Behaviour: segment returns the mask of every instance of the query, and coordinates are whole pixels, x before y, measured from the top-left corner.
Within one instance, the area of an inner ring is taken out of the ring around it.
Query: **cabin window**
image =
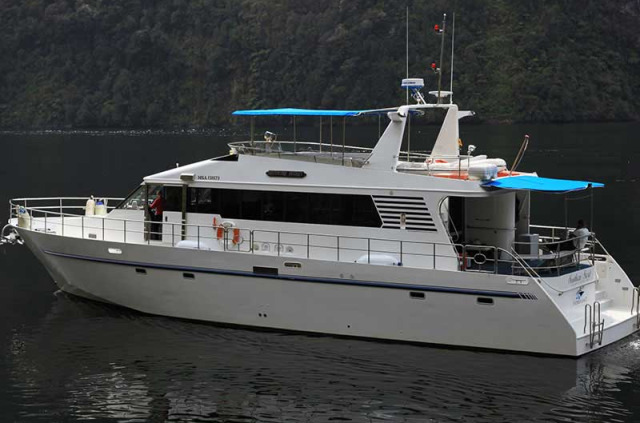
[[[285,210],[284,209],[285,193],[265,191],[254,191],[261,199],[261,209],[258,220],[271,221],[287,221],[284,214]],[[243,205],[243,212],[244,210],[244,203]],[[244,212],[242,215],[244,219]]]
[[[131,193],[119,204],[118,204],[116,208],[121,209],[125,209],[142,210],[144,205],[145,186],[143,185],[137,188]]]
[[[203,189],[189,188],[188,197],[187,209],[192,212],[212,214],[220,208],[216,198],[216,203],[214,200],[211,189]]]
[[[288,222],[305,223],[309,221],[309,195],[306,193],[299,193],[291,192],[286,195],[284,199],[285,212],[285,216],[284,220]]]
[[[221,214],[224,218],[266,221],[372,227],[380,227],[382,223],[371,197],[367,195],[326,194],[314,193],[266,191],[201,188],[190,188],[188,194],[188,212],[193,213]]]
[[[165,186],[164,189],[164,210],[178,212],[182,211],[182,188],[175,186]]]
[[[163,192],[164,204],[163,209],[167,211],[182,211],[182,187],[176,186],[148,185],[148,200],[150,205],[161,190]],[[142,185],[133,192],[123,201],[116,207],[119,209],[127,209],[142,210],[144,209],[145,185]]]

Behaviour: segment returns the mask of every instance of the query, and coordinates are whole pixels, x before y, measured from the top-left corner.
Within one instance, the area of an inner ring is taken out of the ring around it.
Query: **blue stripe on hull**
[[[525,299],[528,294],[508,291],[478,290],[463,288],[409,284],[401,284],[385,282],[337,279],[333,278],[322,278],[291,275],[283,275],[257,274],[252,272],[194,267],[147,263],[100,258],[43,250],[46,254],[59,257],[109,264],[156,269],[180,271],[199,273],[253,277],[315,283],[359,286],[429,292],[434,292],[480,296]]]

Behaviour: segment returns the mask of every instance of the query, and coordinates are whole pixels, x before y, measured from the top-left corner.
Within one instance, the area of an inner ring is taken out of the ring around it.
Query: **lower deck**
[[[12,204],[11,224],[31,230],[64,237],[134,244],[143,244],[174,248],[213,251],[226,251],[256,255],[274,256],[294,259],[299,258],[338,262],[350,262],[427,269],[538,277],[561,277],[594,265],[597,260],[602,260],[604,256],[597,254],[598,247],[606,253],[594,236],[586,241],[583,248],[550,250],[546,246],[560,243],[553,227],[530,226],[541,233],[549,232],[538,237],[549,242],[538,244],[537,234],[535,244],[512,242],[509,248],[489,244],[425,241],[420,232],[409,229],[368,229],[363,233],[374,234],[378,236],[357,236],[363,231],[353,230],[346,231],[337,226],[331,227],[329,232],[300,232],[280,229],[289,225],[280,223],[244,222],[238,227],[234,222],[222,220],[219,215],[189,215],[188,221],[213,222],[205,225],[184,223],[185,217],[178,212],[165,212],[160,221],[145,221],[142,210],[105,210],[99,215],[74,214],[66,212],[60,199],[60,206],[22,206],[23,214],[17,213],[16,204]]]

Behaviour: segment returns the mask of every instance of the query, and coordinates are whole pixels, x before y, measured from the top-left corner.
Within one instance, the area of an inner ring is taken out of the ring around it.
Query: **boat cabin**
[[[455,104],[424,104],[377,110],[329,110],[283,109],[236,111],[234,115],[251,116],[251,140],[229,143],[230,154],[148,176],[140,187],[119,205],[113,215],[146,221],[142,240],[166,243],[177,246],[191,246],[195,239],[198,248],[228,249],[258,253],[357,261],[371,258],[372,254],[386,256],[388,262],[427,268],[510,272],[514,254],[519,254],[536,268],[553,268],[555,272],[580,262],[578,248],[567,248],[558,228],[532,227],[530,215],[530,191],[565,192],[602,186],[587,182],[553,180],[507,169],[505,160],[472,155],[473,147],[460,154],[458,120],[472,113],[459,111]],[[316,116],[319,120],[360,116],[387,116],[388,124],[374,148],[347,145],[343,135],[342,143],[318,141],[278,140],[275,133],[267,131],[261,141],[256,141],[253,132],[255,116]],[[439,108],[445,112],[444,122],[431,151],[422,152],[400,151],[408,119]],[[161,212],[151,206],[159,196],[162,203]]]

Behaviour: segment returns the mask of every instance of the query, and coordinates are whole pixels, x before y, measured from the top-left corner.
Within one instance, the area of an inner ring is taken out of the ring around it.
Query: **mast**
[[[454,63],[454,48],[455,26],[455,12],[453,13],[452,26],[452,37],[451,52],[450,75],[450,90],[449,90],[451,93],[449,97],[450,99],[450,104],[453,104],[453,85]]]
[[[444,37],[446,26],[446,14],[447,13],[443,14],[443,19],[442,28],[439,32],[440,35],[442,35],[441,43],[440,60],[439,62],[440,66],[438,74],[438,84],[437,103],[441,105],[441,89],[442,71],[442,67],[444,48],[444,41],[445,37]]]
[[[409,6],[407,6],[406,9],[406,77],[408,80],[409,76]],[[407,88],[406,91],[406,104],[409,104],[409,88]]]

